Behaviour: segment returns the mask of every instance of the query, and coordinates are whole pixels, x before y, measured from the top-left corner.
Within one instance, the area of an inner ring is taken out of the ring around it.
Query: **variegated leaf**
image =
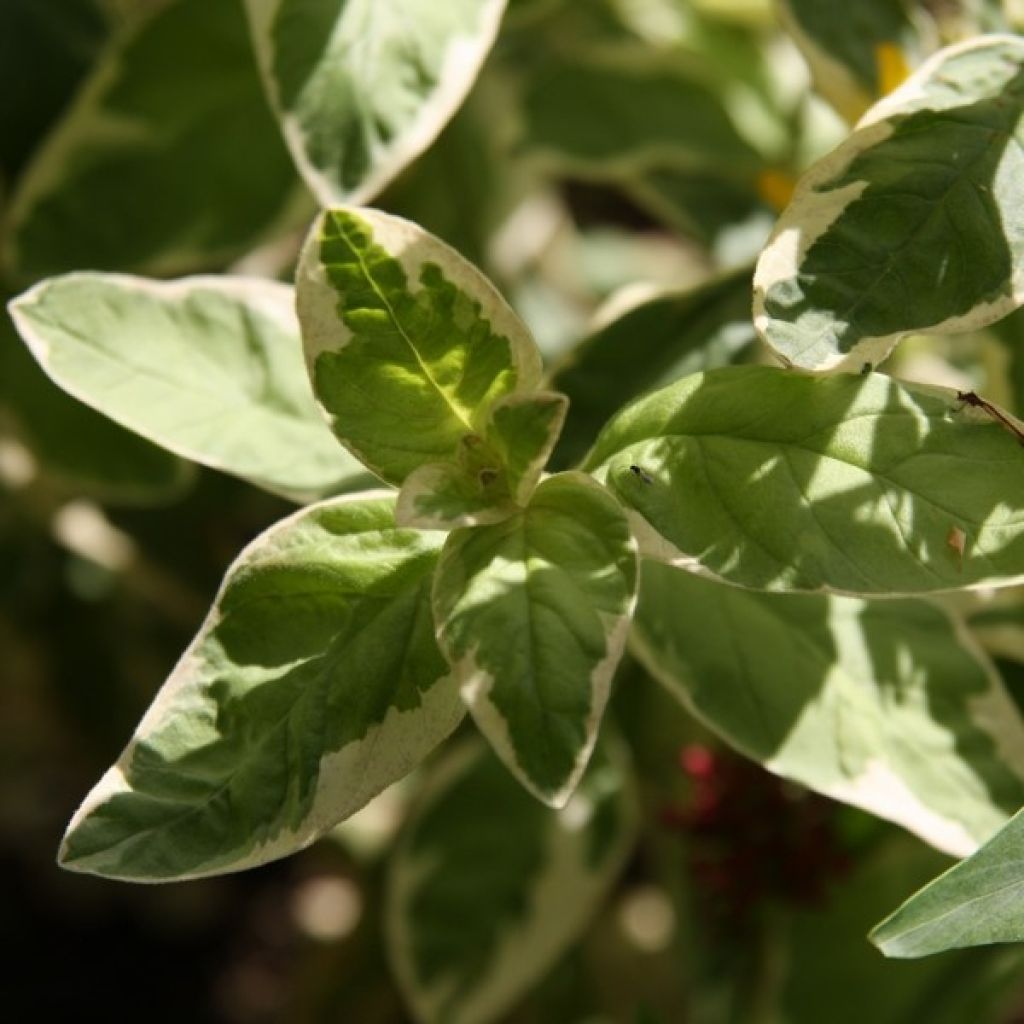
[[[540,378],[540,355],[528,331],[486,278],[450,248],[412,223],[377,211],[340,208],[323,212],[305,245],[297,277],[297,301],[307,362],[317,397],[337,437],[376,474],[397,485],[422,464],[455,460],[462,445],[472,447],[480,458],[497,457],[485,442],[485,431],[494,403],[511,395],[534,390]]]
[[[394,527],[393,498],[379,495],[336,499],[306,508],[258,537],[230,567],[210,614],[142,720],[130,744],[76,812],[61,847],[60,862],[67,868],[121,879],[157,881],[196,877],[254,866],[303,848],[411,769],[458,725],[464,713],[458,691],[435,641],[429,602],[430,582],[442,536]]]
[[[433,141],[466,96],[495,38],[506,0],[303,0],[245,0],[255,45],[267,90],[280,118],[285,139],[306,182],[323,205],[367,202]]]
[[[1024,451],[1017,436],[987,410],[970,406],[949,389],[902,384],[882,374],[815,377],[763,366],[721,368],[690,376],[628,406],[606,426],[584,465],[633,511],[633,522],[646,555],[748,588],[893,596],[1014,583],[1024,580]]]
[[[564,806],[581,776],[594,745],[616,664],[620,658],[635,600],[636,550],[623,511],[611,496],[582,474],[553,475],[538,486],[525,510],[497,524],[453,531],[446,542],[435,578],[433,601],[439,637],[474,717],[502,760],[530,791],[552,806]]]
[[[113,274],[77,273],[44,281],[10,303],[12,318],[41,367],[67,392],[127,428],[177,454],[302,501],[350,489],[373,478],[335,441],[315,405],[304,366],[292,288],[267,280],[226,277],[199,277],[164,283]]]
[[[860,369],[880,363],[904,335],[912,332],[953,333],[981,327],[1008,314],[1024,301],[1024,221],[1018,198],[1024,174],[1024,39],[1014,36],[983,36],[938,53],[898,90],[871,110],[848,140],[806,172],[759,260],[755,276],[755,324],[766,341],[789,364],[808,370]]]
[[[852,598],[758,593],[712,582],[664,565],[646,562],[632,643],[649,671],[728,742],[775,773],[900,824],[945,852],[965,856],[999,829],[1024,799],[1024,724],[993,668],[958,620],[928,602],[903,600],[868,602]]]

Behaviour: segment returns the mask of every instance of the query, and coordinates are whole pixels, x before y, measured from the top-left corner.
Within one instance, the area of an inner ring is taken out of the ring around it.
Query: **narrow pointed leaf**
[[[556,449],[556,463],[561,469],[578,462],[592,445],[601,427],[625,402],[686,375],[739,361],[756,341],[750,313],[750,267],[688,289],[645,296],[630,306],[602,313],[591,331],[554,371],[551,385],[567,394],[570,402],[566,423]]]
[[[245,0],[264,80],[295,162],[321,204],[366,203],[433,141],[461,104],[495,38],[506,0],[334,0]]]
[[[20,277],[30,279],[83,267],[140,272],[168,276],[223,265],[296,220],[297,178],[263,94],[240,3],[179,0],[158,6],[112,40],[69,109],[25,170],[10,206],[8,261]]]
[[[444,529],[498,522],[514,514],[527,503],[553,448],[566,413],[566,397],[549,391],[509,395],[494,404],[480,443],[462,443],[453,462],[426,464],[413,471],[402,485],[396,513],[399,524],[421,528]]]
[[[1024,175],[1024,40],[1014,36],[985,36],[939,52],[899,89],[870,112],[848,139],[804,175],[760,259],[755,276],[755,319],[759,332],[787,363],[810,370],[853,369],[877,365],[908,332],[959,332],[981,327],[1010,313],[1024,300],[1024,223],[1018,199]]]
[[[164,283],[112,274],[77,273],[44,281],[14,301],[10,307],[15,324],[43,369],[66,391],[127,428],[180,455],[299,500],[329,495],[372,479],[334,439],[316,407],[304,367],[292,288],[271,281],[225,277],[199,277]]]
[[[430,580],[442,536],[395,528],[389,496],[335,499],[303,510],[259,536],[230,568],[209,617],[155,699],[128,747],[75,813],[59,856],[64,867],[121,879],[156,881],[196,877],[254,866],[303,848],[412,768],[457,726],[465,711],[435,639],[429,604]]]
[[[615,668],[622,651],[635,599],[636,551],[623,511],[610,495],[581,474],[559,474],[541,483],[524,512],[498,524],[454,531],[446,543],[436,575],[433,601],[439,636],[474,717],[502,760],[532,793],[554,806],[562,806],[575,788],[593,748]]]
[[[389,952],[405,995],[418,1021],[444,1021],[448,1024],[485,1024],[497,1020],[553,966],[595,914],[621,867],[635,835],[637,812],[623,752],[618,744],[602,743],[575,796],[561,812],[542,806],[520,788],[483,743],[463,743],[437,765],[420,797],[390,867],[387,930]]]
[[[990,837],[1024,801],[1024,725],[990,662],[977,649],[960,623],[938,607],[921,601],[899,600],[872,602],[840,597],[764,594],[719,584],[664,565],[645,563],[633,641],[648,670],[727,741],[777,774],[898,823],[944,851],[964,856]]]
[[[484,276],[450,248],[412,223],[376,211],[340,209],[327,210],[317,221],[304,249],[297,277],[297,301],[307,361],[317,398],[337,437],[376,474],[396,485],[420,465],[453,459],[462,444],[480,445],[492,404],[514,393],[533,390],[540,379],[540,355],[528,331]]]
[[[690,376],[627,407],[608,424],[584,464],[631,508],[645,553],[691,570],[755,589],[898,595],[1017,583],[1024,577],[1024,451],[1016,436],[983,410],[969,407],[949,389],[906,385],[879,374],[814,377],[762,366],[724,368]]]
[[[870,938],[887,956],[902,958],[920,957],[951,949],[1024,940],[1024,875],[1020,869],[1024,858],[1024,811],[1020,811],[999,833],[971,857],[954,866],[911,897],[872,931]]]

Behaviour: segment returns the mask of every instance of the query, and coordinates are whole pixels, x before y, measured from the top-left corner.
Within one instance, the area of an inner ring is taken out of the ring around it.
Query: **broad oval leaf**
[[[468,93],[496,35],[507,0],[300,0],[245,0],[263,77],[292,155],[307,184],[323,205],[367,202],[433,141]]]
[[[483,743],[464,742],[437,765],[422,792],[390,866],[386,921],[389,953],[405,995],[418,1020],[451,1024],[486,1024],[497,1019],[547,971],[578,936],[605,897],[632,844],[638,817],[624,753],[618,744],[602,743],[576,794],[562,811],[555,811],[534,801],[512,778]]]
[[[20,278],[30,279],[84,267],[168,276],[223,265],[273,234],[297,224],[300,185],[266,102],[250,47],[244,14],[236,1],[180,0],[158,6],[113,39],[67,112],[26,169],[10,206],[8,261]]]
[[[128,747],[75,813],[61,848],[60,861],[64,867],[116,878],[150,881],[190,878],[250,867],[301,849],[406,773],[455,728],[464,714],[458,691],[435,641],[429,602],[430,581],[442,535],[395,528],[392,497],[373,495],[337,499],[307,508],[273,526],[250,545],[231,566],[207,620],[146,713]]]
[[[302,253],[297,279],[297,303],[307,362],[317,398],[338,439],[378,476],[398,486],[418,466],[453,459],[463,443],[480,444],[493,403],[514,393],[533,391],[541,376],[539,352],[528,331],[486,278],[453,250],[412,223],[374,210],[341,208],[325,211],[315,224]]]
[[[69,396],[46,377],[18,336],[10,319],[0,314],[0,414],[10,414],[11,422],[5,422],[38,460],[44,472],[69,489],[109,503],[152,504],[167,502],[180,495],[194,475],[188,464]]]
[[[1024,725],[990,662],[975,646],[960,622],[929,602],[905,600],[868,602],[852,598],[758,593],[713,582],[649,561],[643,565],[641,595],[631,645],[651,673],[728,742],[775,773],[900,824],[945,852],[965,856],[999,829],[1024,800]]]
[[[879,104],[847,140],[805,174],[759,260],[755,276],[755,322],[762,336],[788,364],[811,370],[856,369],[880,363],[904,334],[915,332],[951,333],[979,328],[1008,314],[1024,300],[1024,219],[1018,199],[1024,175],[1024,38],[988,35],[937,53],[894,94]]]
[[[608,424],[584,464],[632,510],[644,553],[697,572],[754,589],[900,595],[1015,583],[1024,578],[1024,451],[1016,436],[982,409],[972,408],[947,389],[905,385],[881,374],[815,377],[763,366],[721,368],[685,378],[628,406]]]
[[[886,956],[900,958],[920,957],[951,949],[1024,940],[1024,877],[1021,872],[1021,863],[1024,858],[1024,811],[1019,811],[1005,827],[971,857],[957,864],[912,896],[870,933],[870,939]]]
[[[684,290],[651,294],[630,289],[599,312],[590,334],[576,346],[553,372],[551,385],[568,396],[570,403],[565,426],[556,449],[555,464],[562,468],[579,462],[593,443],[601,427],[626,402],[647,391],[664,385],[689,374],[739,361],[757,341],[750,315],[750,267]]]
[[[305,374],[292,287],[262,279],[199,277],[164,283],[114,274],[76,273],[44,281],[10,303],[12,318],[41,367],[66,391],[125,427],[182,456],[248,480],[270,490],[302,501],[361,485],[373,478],[334,440],[317,409]]]
[[[526,509],[501,523],[453,531],[446,542],[435,578],[433,603],[439,638],[477,723],[510,770],[538,798],[554,806],[563,806],[578,782],[595,743],[614,671],[622,652],[636,596],[636,549],[623,510],[607,492],[579,473],[551,476],[539,485]]]

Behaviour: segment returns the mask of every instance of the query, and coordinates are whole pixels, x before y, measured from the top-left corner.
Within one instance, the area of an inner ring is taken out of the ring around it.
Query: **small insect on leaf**
[[[653,484],[654,480],[649,474],[638,465],[632,464],[629,468],[631,472],[641,480],[644,484],[649,485]]]
[[[1007,415],[994,405],[973,391],[957,391],[957,400],[965,405],[981,409],[1016,437],[1019,443],[1024,444],[1024,430]]]

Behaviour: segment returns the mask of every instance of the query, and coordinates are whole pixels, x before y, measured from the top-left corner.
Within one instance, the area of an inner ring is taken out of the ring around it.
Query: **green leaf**
[[[1024,594],[1020,589],[1014,588],[995,592],[982,592],[977,602],[965,612],[967,622],[972,634],[985,650],[994,656],[1024,663]]]
[[[239,1],[178,0],[161,6],[111,42],[72,105],[25,171],[9,211],[10,235],[7,258],[19,277],[30,279],[83,267],[140,272],[166,276],[222,265],[248,251],[266,237],[296,222],[297,178],[263,95]]]
[[[753,176],[760,164],[757,154],[738,132],[717,93],[681,68],[677,59],[658,58],[647,49],[605,57],[575,55],[550,58],[531,78],[524,99],[524,146],[537,160],[560,169],[583,174],[615,174],[623,177],[652,166],[714,167],[731,177]]]
[[[315,405],[303,363],[292,288],[271,281],[228,277],[198,277],[163,283],[119,275],[78,273],[43,281],[10,304],[11,316],[39,363],[63,389],[125,427],[182,456],[241,477],[270,490],[302,500],[327,495],[365,483],[371,477],[332,437]]]
[[[783,24],[804,55],[811,69],[817,90],[848,120],[854,121],[879,97],[901,83],[909,56],[916,57],[921,51],[918,26],[912,21],[906,0],[858,0],[837,17],[835,9],[816,0],[779,0],[779,10]]]
[[[732,745],[773,772],[902,825],[943,851],[965,856],[991,836],[1024,801],[1024,725],[993,668],[956,619],[930,603],[906,600],[868,602],[851,598],[757,593],[708,581],[670,567],[649,562],[643,565],[641,596],[632,639],[633,648],[653,676]]]
[[[337,437],[377,475],[398,486],[418,466],[455,459],[462,445],[480,446],[493,403],[512,394],[533,391],[540,379],[540,355],[528,331],[485,277],[449,247],[411,223],[375,210],[334,209],[321,214],[304,248],[297,277],[297,302],[307,360],[315,393]]]
[[[496,36],[506,0],[328,0],[246,0],[254,40],[267,90],[279,114],[285,139],[307,184],[323,205],[367,202],[434,140],[463,100]]]
[[[967,406],[949,389],[902,384],[881,374],[814,377],[762,366],[724,368],[690,376],[627,407],[608,424],[584,464],[630,508],[644,554],[740,585],[765,590],[825,591],[893,596],[1020,582],[1024,570],[1024,451],[1015,436],[984,411]]]
[[[586,453],[601,427],[627,401],[688,374],[738,361],[757,342],[750,315],[750,267],[684,290],[644,296],[624,310],[622,300],[607,308],[590,333],[553,372],[552,386],[567,394],[570,402],[568,417],[556,450],[556,465],[564,467],[578,462]]]
[[[107,502],[137,504],[161,503],[177,497],[192,478],[191,466],[75,400],[50,381],[29,354],[7,316],[0,316],[0,409],[10,414],[14,431],[48,473],[70,489]]]
[[[622,748],[603,742],[577,792],[565,808],[556,812],[529,798],[482,743],[466,742],[438,763],[417,803],[391,864],[386,921],[389,953],[405,995],[417,1019],[455,1024],[482,1024],[499,1019],[565,952],[597,910],[622,867],[636,831],[637,812]]]
[[[560,474],[541,482],[525,511],[498,524],[454,531],[446,542],[435,578],[433,602],[440,642],[454,668],[466,701],[479,726],[511,771],[538,798],[556,807],[564,805],[581,776],[594,745],[616,665],[621,655],[635,599],[636,549],[623,511],[609,494],[581,474]]]
[[[1024,878],[1021,873],[1021,863],[1024,858],[1024,811],[1021,811],[999,832],[972,856],[951,868],[911,897],[871,932],[870,939],[886,956],[903,958],[920,957],[950,949],[1024,940]]]
[[[755,321],[762,336],[788,364],[810,370],[855,369],[878,364],[908,332],[952,333],[979,328],[1008,314],[1024,300],[1024,223],[1018,200],[1024,170],[1022,112],[1024,108],[1024,38],[988,35],[941,51],[893,94],[873,108],[850,137],[804,175],[760,259],[755,276]]]
[[[67,868],[116,878],[152,881],[188,878],[251,867],[301,849],[410,770],[459,724],[465,710],[433,635],[428,590],[442,536],[394,528],[392,497],[370,495],[336,499],[302,510],[258,536],[229,569],[210,614],[143,719],[130,745],[77,810],[61,848],[60,861]]]
[[[452,529],[456,527],[498,522],[512,515],[527,504],[553,448],[566,413],[567,400],[564,396],[550,391],[508,395],[494,404],[480,443],[461,444],[455,461],[422,465],[405,478],[399,497],[395,516],[400,524],[422,528]]]

